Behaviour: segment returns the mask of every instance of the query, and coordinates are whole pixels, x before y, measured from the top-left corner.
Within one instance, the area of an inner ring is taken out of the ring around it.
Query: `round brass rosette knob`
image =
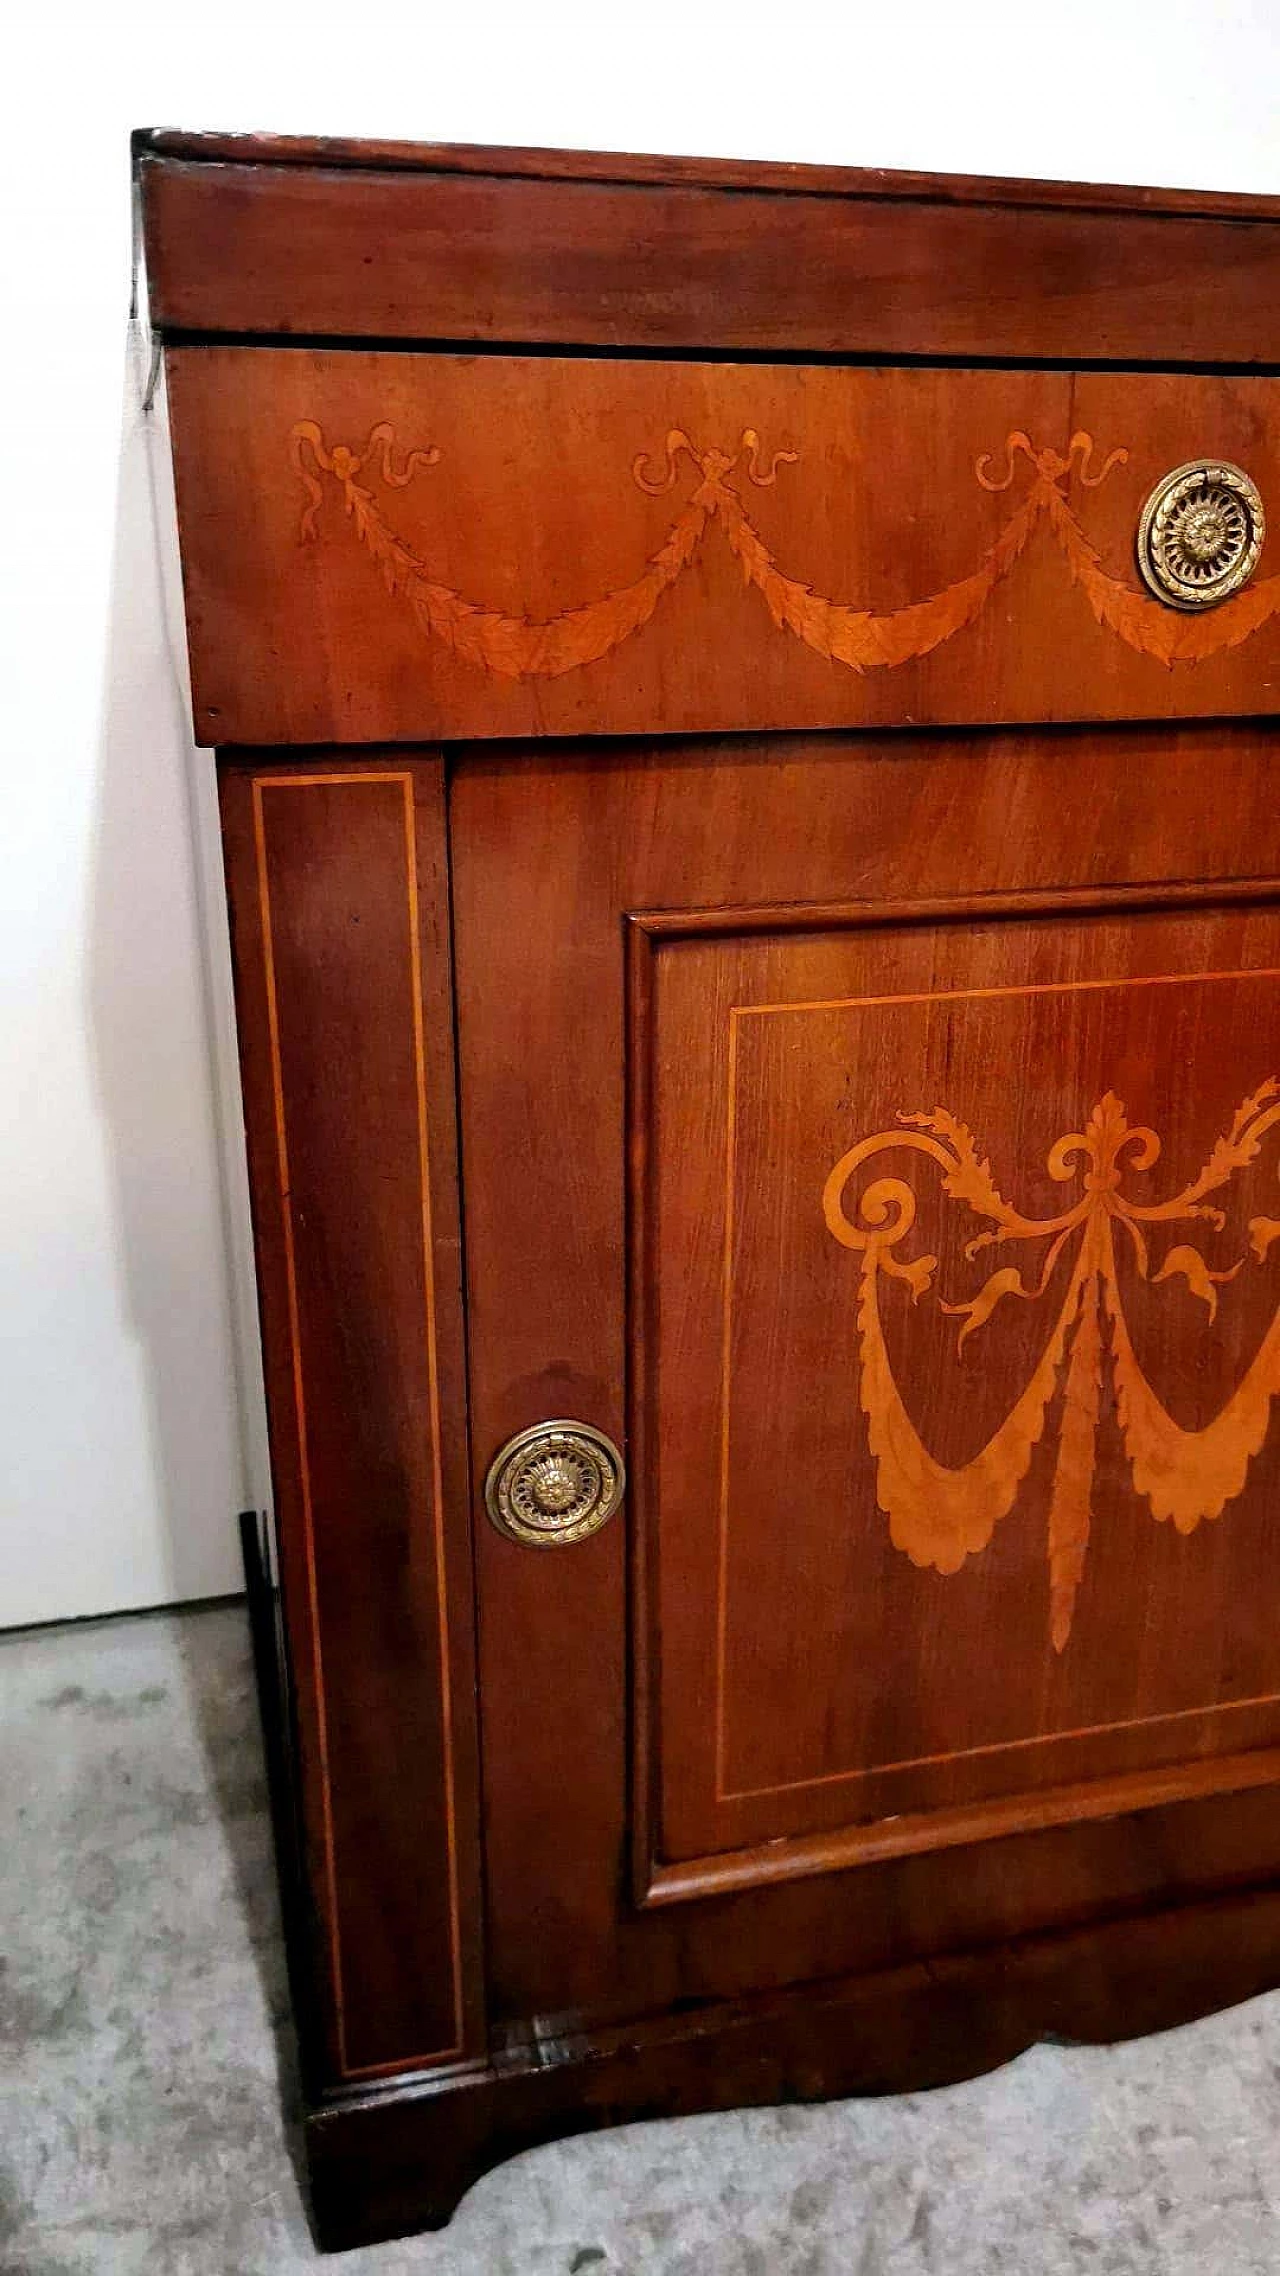
[[[619,1448],[606,1434],[577,1421],[558,1420],[535,1425],[509,1440],[498,1453],[486,1477],[485,1504],[492,1523],[507,1537],[529,1546],[555,1546],[580,1541],[600,1529],[619,1507],[625,1488],[625,1468]]]
[[[1247,473],[1231,463],[1206,459],[1193,461],[1174,469],[1154,488],[1143,509],[1138,532],[1137,555],[1141,576],[1157,599],[1171,607],[1192,611],[1216,606],[1241,590],[1255,569],[1265,536],[1265,516],[1261,496]]]

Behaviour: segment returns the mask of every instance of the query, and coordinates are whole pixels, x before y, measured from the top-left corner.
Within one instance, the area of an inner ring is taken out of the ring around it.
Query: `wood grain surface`
[[[332,2077],[454,2059],[475,2046],[480,1951],[469,1545],[465,1493],[458,1490],[465,1448],[445,877],[440,762],[387,760],[308,770],[274,764],[223,770],[222,796],[275,1488],[298,1714],[311,1898],[322,1930],[314,1959]]]
[[[1150,1902],[1181,1873],[1273,1869],[1274,1797],[1204,1792],[1274,1775],[1275,1756],[1241,1774],[1238,1752],[1274,1746],[1276,1671],[1267,1589],[1275,1504],[1273,1452],[1227,1514],[1183,1537],[1134,1492],[1109,1379],[1089,1549],[1067,1650],[1054,1650],[1047,1529],[1060,1406],[1019,1499],[984,1550],[950,1575],[912,1564],[880,1510],[858,1386],[858,1260],[826,1230],[823,1183],[849,1145],[915,1108],[966,1107],[1001,1188],[1043,1214],[1049,1149],[1083,1122],[1108,1082],[1162,1132],[1175,1193],[1271,1066],[1275,980],[1178,986],[1182,974],[1279,965],[1265,879],[1280,872],[1264,730],[1229,726],[960,737],[770,738],[460,754],[450,789],[475,1476],[508,1435],[547,1415],[576,1414],[629,1443],[629,1517],[563,1557],[525,1553],[486,1529],[478,1542],[491,1994],[497,2016],[611,2013],[901,1960],[1029,1923],[1102,1914],[1116,1889]],[[962,1463],[998,1425],[1034,1365],[1053,1319],[1012,1298],[956,1353],[959,1319],[893,1285],[883,1307],[902,1397],[939,1460]],[[1253,1356],[1277,1301],[1275,1252],[1222,1288],[1215,1323],[1181,1276],[1149,1287],[1126,1260],[1124,1290],[1149,1377],[1189,1428],[1212,1418]],[[1015,991],[958,1003],[763,1020],[742,1071],[740,1243],[732,1258],[731,1592],[724,1707],[732,1790],[814,1779],[793,1791],[714,1802],[724,1345],[727,1019],[733,1004],[987,989]],[[937,1182],[921,1186],[918,1254],[937,1253],[946,1300],[970,1297],[1003,1257],[964,1260],[965,1218]],[[1275,1196],[1276,1158],[1261,1151],[1208,1258],[1229,1267]],[[654,929],[652,1010],[627,982],[629,918]],[[1112,991],[1083,983],[1164,974],[1171,984]],[[618,1900],[621,1876],[658,1907],[636,1915]],[[969,1842],[962,1872],[940,1841]]]
[[[1280,200],[588,154],[158,134],[135,138],[152,315],[166,347],[197,735],[219,758],[284,1604],[278,1774],[295,1778],[304,1900],[289,1916],[308,2018],[307,2130],[320,2241],[345,2245],[442,2218],[484,2165],[552,2134],[647,2114],[937,2083],[1007,2058],[1044,2031],[1104,2039],[1178,2020],[1276,1981],[1280,1663],[1275,1608],[1280,1292],[1280,827],[1272,776],[1280,651]],[[1195,459],[1234,461],[1258,486],[1273,534],[1244,590],[1216,609],[1165,608],[1140,579],[1134,540],[1152,486]],[[631,1477],[622,1513],[571,1546],[529,1548],[482,1521],[485,1472],[509,1435],[572,1417],[618,1440]]]
[[[1094,2044],[1161,2030],[1227,2003],[1248,1999],[1274,1984],[1280,1894],[1240,1893],[1139,1918],[963,1954],[843,1983],[823,1982],[788,2000],[741,2001],[712,2011],[687,2011],[610,2033],[567,2035],[557,2042],[554,2061],[532,2046],[522,2062],[475,2068],[449,2091],[368,2095],[310,2113],[305,2136],[320,2235],[333,2250],[447,2222],[461,2194],[498,2158],[571,2133],[662,2115],[946,2085],[1011,2060],[1038,2037]]]
[[[1279,383],[1259,379],[1017,372],[856,371],[825,368],[203,348],[170,351],[169,368],[197,734],[213,742],[327,741],[611,732],[1253,713],[1274,703],[1280,659],[1280,581],[1272,537],[1249,587],[1222,606],[1187,616],[1147,596],[1132,558],[1143,501],[1164,473],[1201,453],[1241,462],[1267,500],[1280,500]]]
[[[151,316],[160,329],[256,335],[763,352],[1196,364],[1280,362],[1273,203],[1034,184],[955,183],[744,166],[700,172],[697,162],[553,162],[483,165],[463,152],[443,165],[408,163],[389,145],[382,164],[353,162],[245,163],[246,143],[206,158],[143,155],[139,165]]]
[[[223,165],[329,167],[507,177],[693,185],[706,189],[756,189],[801,196],[825,193],[851,199],[911,199],[934,206],[961,203],[1062,207],[1093,212],[1201,214],[1241,220],[1280,220],[1280,198],[1201,189],[1073,182],[814,165],[806,163],[591,151],[532,146],[413,142],[374,138],[207,132],[146,128],[134,130],[132,145],[134,160],[185,159]]]
[[[654,949],[646,1149],[657,1331],[649,1378],[661,1647],[662,1853],[673,1861],[859,1821],[879,1853],[894,1839],[974,1837],[977,1801],[1024,1795],[1027,1822],[1041,1822],[1058,1788],[1280,1740],[1280,1658],[1251,1577],[1269,1563],[1278,1474],[1268,1443],[1271,1393],[1280,1388],[1280,1259],[1250,1238],[1280,1198],[1267,1038],[1280,1032],[1280,920],[1274,908],[1215,910],[1211,889],[1181,911],[1072,915],[1046,893],[1035,915],[845,926],[688,941],[668,917]],[[1239,1127],[1233,1175],[1219,1154],[1244,1096],[1265,1097]],[[1221,1182],[1194,1179],[1216,1157]]]

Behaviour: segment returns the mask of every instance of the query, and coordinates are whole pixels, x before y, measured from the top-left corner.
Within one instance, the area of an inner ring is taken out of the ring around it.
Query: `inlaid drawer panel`
[[[1280,676],[1280,561],[1262,519],[1280,520],[1280,417],[1274,380],[1186,375],[908,369],[201,347],[168,352],[197,730],[211,744],[396,739],[1258,714],[1273,708]],[[1237,467],[1258,493],[1245,525],[1233,525],[1233,495],[1198,520],[1176,501],[1163,541],[1225,598],[1187,607],[1147,589],[1134,554],[1144,506],[1161,479],[1188,463]]]

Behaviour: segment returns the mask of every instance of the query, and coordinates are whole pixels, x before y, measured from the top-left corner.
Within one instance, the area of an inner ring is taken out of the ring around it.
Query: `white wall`
[[[0,381],[3,770],[0,774],[0,1207],[3,1213],[0,1398],[0,1625],[229,1591],[239,1585],[232,1522],[260,1460],[260,1412],[253,1377],[237,1401],[231,1324],[244,1287],[228,1260],[244,1240],[239,1173],[219,1181],[214,1118],[230,1087],[212,1072],[210,1035],[226,1028],[225,955],[209,826],[210,762],[189,749],[165,447],[139,409],[145,345],[126,328],[129,264],[128,129],[142,123],[532,142],[1280,191],[1280,0],[1077,0],[1071,9],[929,0],[758,8],[705,0],[621,10],[607,0],[485,0],[482,6],[280,4],[99,4],[26,7],[7,36],[3,300],[9,335]],[[209,969],[200,952],[201,877],[214,912]]]

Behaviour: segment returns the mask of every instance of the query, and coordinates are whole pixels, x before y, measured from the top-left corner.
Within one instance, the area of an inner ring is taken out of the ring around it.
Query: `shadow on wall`
[[[148,343],[134,324],[128,342],[94,837],[87,905],[86,1010],[94,1081],[104,1118],[122,1279],[147,1386],[160,1573],[156,1602],[223,1594],[242,1586],[235,1522],[251,1465],[241,1420],[258,1394],[250,1381],[237,1392],[235,1280],[243,1243],[218,1139],[220,1092],[213,1054],[219,1033],[231,1033],[223,904],[202,912],[202,879],[212,865],[213,761],[191,745],[167,434],[162,399],[144,412]]]

